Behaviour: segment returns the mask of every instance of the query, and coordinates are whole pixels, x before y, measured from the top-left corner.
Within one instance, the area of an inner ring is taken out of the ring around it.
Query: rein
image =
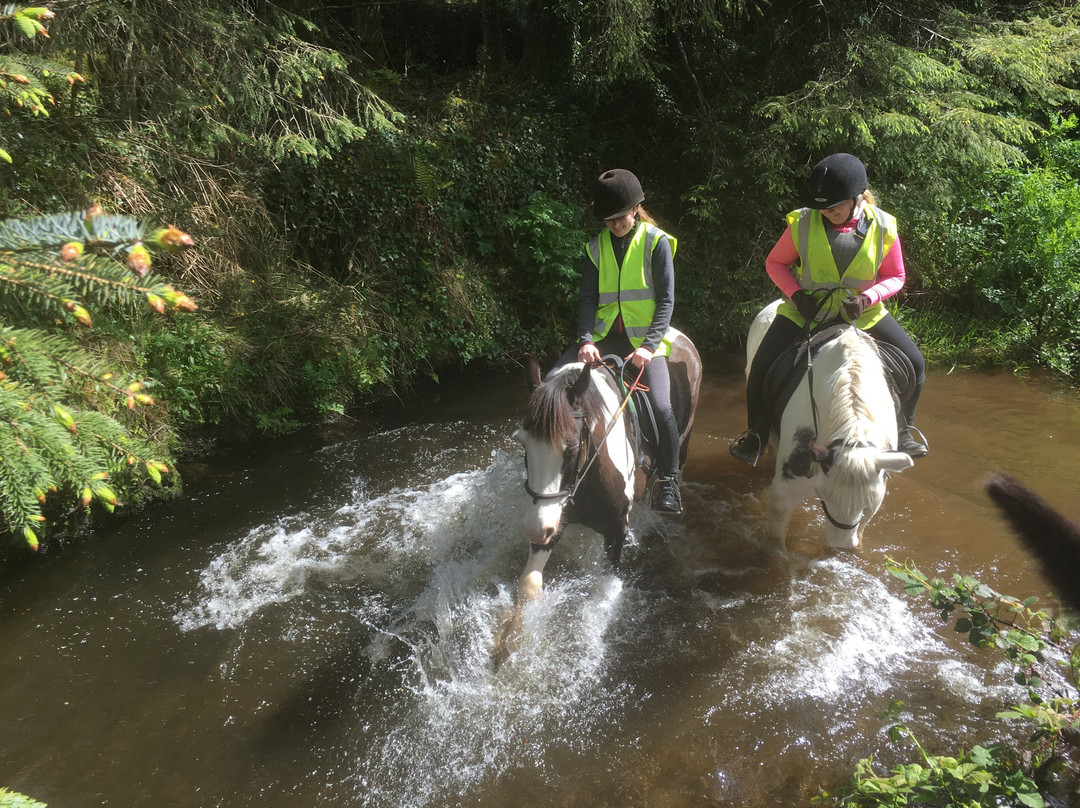
[[[524,485],[526,492],[533,500],[533,504],[537,505],[543,500],[565,499],[568,504],[572,502],[581,483],[598,456],[608,437],[628,403],[634,391],[643,388],[638,385],[644,370],[643,365],[634,380],[630,385],[624,398],[605,429],[602,439],[593,449],[589,449],[592,439],[584,411],[574,411],[573,417],[583,423],[579,434],[579,448],[585,448],[588,459],[583,468],[579,462],[568,488],[549,494],[544,494],[533,491],[528,482],[528,469],[526,464],[526,478]]]

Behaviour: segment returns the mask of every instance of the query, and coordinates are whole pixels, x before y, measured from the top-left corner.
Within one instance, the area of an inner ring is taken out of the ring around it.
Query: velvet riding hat
[[[623,169],[611,169],[601,174],[593,184],[593,210],[598,219],[604,220],[621,217],[631,211],[645,199],[639,179],[630,171]]]
[[[819,210],[829,208],[846,200],[855,198],[869,187],[865,167],[861,160],[853,155],[845,153],[836,153],[825,158],[815,165],[811,171],[806,188],[806,203],[808,207]]]

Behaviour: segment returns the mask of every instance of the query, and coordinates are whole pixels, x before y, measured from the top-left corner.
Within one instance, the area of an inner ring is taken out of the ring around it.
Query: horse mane
[[[869,496],[868,482],[878,477],[877,457],[883,446],[882,425],[875,413],[886,407],[889,413],[894,413],[892,397],[889,393],[879,350],[873,340],[855,329],[846,329],[837,339],[837,346],[843,353],[844,359],[829,380],[833,393],[821,414],[819,441],[829,443],[840,440],[845,448],[835,453],[835,461],[829,472],[830,491],[837,508],[852,511],[867,507]]]
[[[878,443],[881,426],[875,413],[885,407],[892,414],[894,405],[889,394],[880,353],[872,338],[855,329],[847,329],[837,337],[836,344],[846,357],[829,380],[833,393],[826,407],[822,408],[819,441],[825,442],[840,439],[846,443],[867,440],[872,443]]]
[[[580,427],[574,416],[575,411],[569,400],[569,391],[581,376],[583,368],[569,368],[552,376],[534,390],[529,400],[523,420],[523,426],[525,430],[553,444],[568,443],[575,438]],[[591,424],[595,413],[599,412],[603,404],[603,398],[594,380],[587,388],[581,404]]]

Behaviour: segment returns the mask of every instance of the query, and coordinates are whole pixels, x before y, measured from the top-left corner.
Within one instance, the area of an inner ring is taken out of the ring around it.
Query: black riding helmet
[[[825,158],[815,165],[810,174],[806,189],[806,202],[808,207],[819,210],[832,207],[848,199],[853,199],[868,189],[868,181],[865,167],[861,160],[853,155],[845,153],[836,153]]]
[[[612,169],[601,174],[593,184],[593,210],[598,219],[603,220],[620,217],[628,213],[645,199],[639,179],[630,171],[623,169]]]

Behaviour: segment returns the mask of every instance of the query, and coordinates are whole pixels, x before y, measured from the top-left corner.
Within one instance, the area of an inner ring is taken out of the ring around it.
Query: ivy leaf
[[[1016,796],[1018,801],[1029,808],[1045,808],[1045,802],[1042,796],[1037,792],[1018,792]]]

